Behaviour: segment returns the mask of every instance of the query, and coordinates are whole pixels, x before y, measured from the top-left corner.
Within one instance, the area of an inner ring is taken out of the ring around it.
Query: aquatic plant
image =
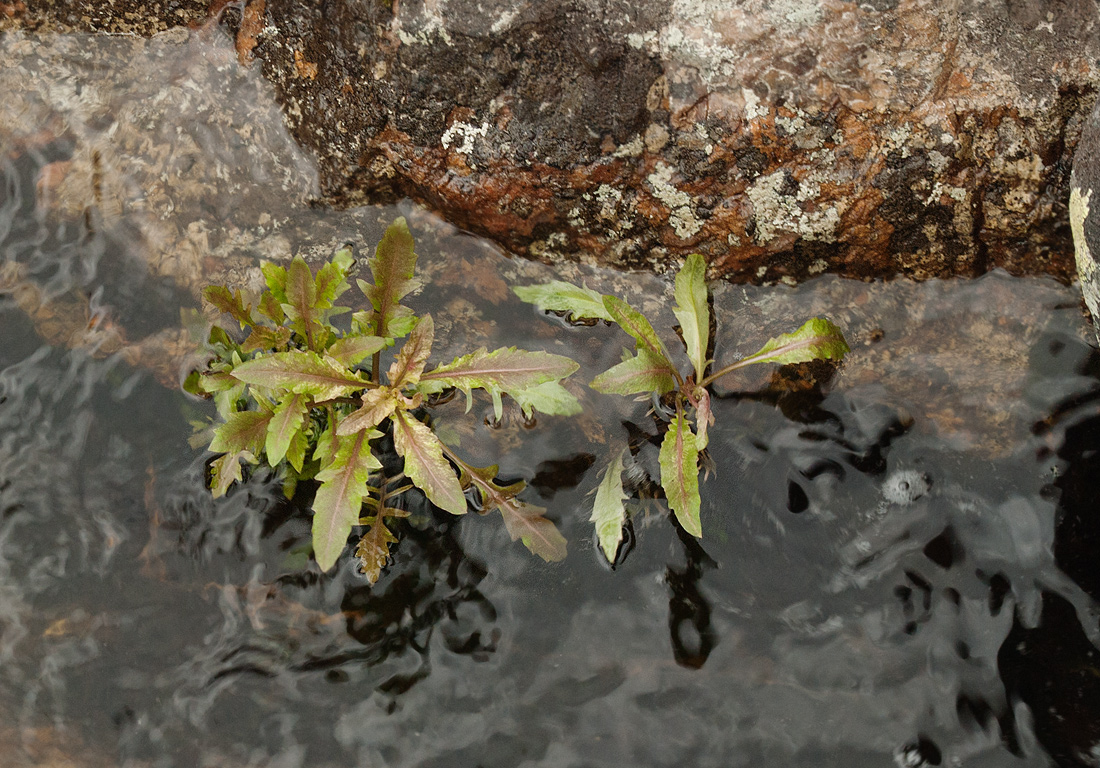
[[[708,428],[714,423],[709,385],[736,370],[755,364],[789,364],[821,359],[840,360],[850,350],[839,328],[822,317],[808,320],[798,330],[769,340],[759,351],[711,373],[711,313],[705,277],[706,263],[700,254],[689,255],[675,279],[673,312],[679,323],[678,331],[693,370],[683,374],[677,369],[650,321],[623,299],[561,281],[512,289],[521,299],[543,310],[569,314],[575,320],[602,320],[616,324],[636,341],[632,352],[624,348],[623,361],[600,374],[589,385],[600,393],[627,395],[651,394],[665,431],[659,451],[660,483],[670,508],[685,531],[701,538],[699,474],[700,455],[708,445]],[[627,515],[623,475],[632,462],[629,446],[614,454],[596,491],[591,517],[600,546],[609,561],[615,561]]]
[[[456,388],[466,394],[468,411],[472,389],[489,392],[499,419],[504,394],[515,400],[529,417],[535,409],[547,414],[575,414],[580,404],[560,383],[579,367],[567,357],[515,348],[479,349],[429,368],[434,331],[431,314],[419,316],[400,302],[417,287],[414,242],[404,219],[399,217],[387,230],[367,265],[374,281],[356,281],[372,308],[352,313],[348,330],[342,332],[331,319],[350,310],[335,303],[348,288],[355,261],[349,248],[341,249],[315,275],[300,255],[287,265],[262,264],[267,289],[258,295],[214,285],[204,290],[205,300],[239,326],[239,331],[214,324],[208,334],[209,363],[187,379],[188,391],[214,398],[220,423],[208,430],[210,451],[220,454],[210,465],[210,488],[216,498],[242,479],[243,465],[267,464],[280,475],[288,498],[302,481],[316,481],[312,526],[313,553],[323,571],[336,564],[354,527],[366,526],[356,550],[363,571],[372,582],[378,578],[398,537],[386,521],[409,514],[394,504],[398,496],[414,489],[436,506],[458,516],[467,512],[472,500],[483,514],[498,509],[511,536],[548,561],[564,559],[567,542],[541,508],[519,499],[525,483],[497,484],[497,467],[476,467],[467,463],[433,433],[430,411],[442,393]],[[381,375],[383,352],[392,358],[384,379]]]

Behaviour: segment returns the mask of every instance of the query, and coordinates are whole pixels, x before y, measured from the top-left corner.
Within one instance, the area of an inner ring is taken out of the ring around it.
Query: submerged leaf
[[[320,401],[346,395],[368,387],[368,383],[333,359],[321,356],[314,352],[305,350],[294,350],[260,357],[237,366],[232,372],[233,377],[248,384],[275,389],[280,389],[295,393],[311,395]]]
[[[627,497],[623,487],[622,477],[624,456],[629,450],[624,447],[614,458],[609,465],[603,479],[598,487],[590,520],[594,523],[598,541],[608,561],[614,563],[618,549],[623,537],[623,527],[626,517],[626,510],[623,503]]]
[[[382,435],[376,431],[363,431],[344,438],[336,438],[338,445],[332,460],[316,477],[322,483],[317,491],[313,505],[314,514],[312,532],[315,557],[322,570],[327,571],[335,564],[345,546],[352,527],[357,524],[363,500],[369,493],[368,484],[371,471],[382,467],[371,452],[369,441]]]
[[[612,317],[605,308],[602,295],[592,290],[561,281],[554,281],[544,284],[514,287],[513,291],[524,302],[535,304],[541,311],[569,312],[574,320],[597,319],[612,321]]]
[[[393,419],[393,432],[395,451],[404,458],[404,470],[409,479],[422,491],[433,504],[455,515],[466,514],[467,503],[455,471],[444,457],[442,444],[430,429],[415,418],[401,411],[395,411]]]
[[[498,469],[496,465],[479,469],[462,463],[463,479],[476,488],[482,499],[483,514],[496,508],[500,511],[511,539],[520,540],[533,553],[549,562],[561,561],[567,554],[567,541],[554,524],[542,515],[545,509],[524,502],[514,497],[526,486],[522,481],[506,486],[497,486],[495,479]]]
[[[371,585],[376,583],[388,561],[390,554],[389,549],[390,545],[397,543],[397,539],[385,524],[383,516],[379,515],[371,520],[369,529],[360,540],[355,553],[360,562],[361,571]]]
[[[249,451],[236,451],[227,453],[213,461],[211,467],[212,472],[211,483],[212,497],[217,498],[225,495],[230,485],[234,482],[242,480],[242,473],[241,460],[254,462],[255,458]]]
[[[589,385],[600,393],[626,395],[647,392],[655,392],[663,394],[672,390],[676,386],[672,370],[667,359],[656,355],[647,347],[640,347],[636,356],[628,358],[596,377]]]
[[[673,311],[680,324],[681,332],[688,356],[694,367],[697,382],[703,379],[706,366],[706,354],[709,342],[709,329],[710,319],[705,280],[706,265],[702,255],[695,253],[688,256],[675,279],[675,304]]]
[[[669,426],[659,452],[659,461],[661,473],[661,482],[669,505],[685,531],[696,537],[701,537],[700,505],[698,457],[698,451],[695,437],[686,418],[678,413]]]
[[[374,258],[368,261],[374,281],[373,285],[359,280],[359,285],[373,306],[373,333],[381,337],[400,337],[411,330],[410,318],[416,323],[411,310],[399,304],[400,300],[417,286],[413,276],[417,258],[414,250],[414,241],[404,217],[398,217],[387,229],[376,249]]]
[[[529,551],[549,562],[563,561],[567,554],[567,541],[552,521],[543,516],[545,509],[516,499],[512,499],[498,506],[501,513],[507,530],[512,540],[520,540]]]

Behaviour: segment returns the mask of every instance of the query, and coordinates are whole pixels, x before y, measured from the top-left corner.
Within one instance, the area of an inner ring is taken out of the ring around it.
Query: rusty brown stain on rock
[[[253,60],[253,51],[257,42],[257,38],[264,28],[265,0],[253,0],[246,4],[243,11],[240,26],[236,36],[236,49],[238,56],[238,61],[243,65],[249,65]]]

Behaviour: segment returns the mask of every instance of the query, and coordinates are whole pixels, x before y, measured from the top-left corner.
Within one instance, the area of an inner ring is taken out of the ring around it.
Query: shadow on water
[[[854,352],[839,369],[813,365],[754,373],[718,384],[703,487],[703,540],[686,535],[669,517],[657,486],[659,435],[650,403],[600,396],[577,385],[587,411],[575,419],[493,417],[489,400],[443,404],[436,421],[475,463],[528,482],[527,500],[545,507],[571,543],[565,562],[547,565],[511,541],[496,515],[453,517],[409,498],[400,542],[378,584],[368,587],[348,555],[326,575],[310,559],[309,489],[287,502],[272,478],[260,471],[215,501],[203,485],[208,457],[188,447],[191,425],[212,411],[162,383],[125,344],[176,328],[199,279],[248,283],[259,260],[302,252],[316,262],[347,241],[364,255],[393,215],[410,218],[428,284],[412,303],[435,318],[441,360],[472,346],[520,345],[564,352],[581,362],[581,383],[619,360],[626,338],[605,324],[575,328],[518,302],[509,286],[561,277],[631,298],[664,330],[672,327],[667,280],[514,261],[413,207],[325,211],[299,203],[315,174],[289,144],[270,96],[222,42],[103,41],[116,66],[87,67],[84,50],[63,40],[33,46],[43,77],[62,83],[121,71],[129,98],[99,81],[98,99],[42,103],[35,126],[0,124],[0,479],[0,750],[13,766],[43,765],[75,753],[87,765],[157,766],[702,766],[1086,766],[1100,761],[1096,544],[1100,362],[1073,288],[996,273],[976,281],[859,283],[827,277],[797,288],[715,287],[716,357],[746,354],[806,316],[828,315],[845,329]],[[633,462],[627,542],[612,569],[592,542],[591,494],[610,455],[628,444]],[[26,62],[28,45],[5,40],[0,55]],[[171,74],[161,92],[144,82],[153,64]],[[212,118],[221,103],[255,111]],[[104,125],[120,150],[108,157]]]

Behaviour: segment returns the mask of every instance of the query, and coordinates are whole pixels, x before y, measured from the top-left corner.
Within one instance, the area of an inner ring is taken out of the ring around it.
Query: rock
[[[1100,253],[1100,194],[1100,157],[1100,101],[1094,108],[1083,130],[1073,165],[1069,203],[1070,219],[1075,248],[1075,259],[1083,295],[1094,321],[1100,323],[1100,266],[1096,263]]]
[[[256,57],[276,88],[295,136],[321,160],[323,199],[342,204],[413,197],[464,227],[528,256],[660,269],[693,250],[705,253],[714,273],[763,281],[792,281],[826,271],[869,277],[902,273],[918,277],[978,274],[998,265],[1015,272],[1072,275],[1067,199],[1070,158],[1095,95],[1100,47],[1097,5],[1089,0],[770,0],[603,0],[378,2],[254,0],[225,7],[223,17],[236,32],[241,61]],[[34,17],[51,16],[69,26],[112,30],[124,21],[75,20],[61,1]]]

